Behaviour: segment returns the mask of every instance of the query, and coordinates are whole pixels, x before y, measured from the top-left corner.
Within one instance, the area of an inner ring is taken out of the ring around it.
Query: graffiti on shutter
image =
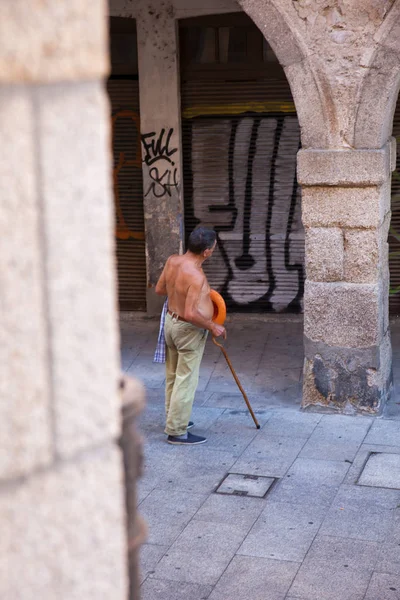
[[[191,131],[185,135],[191,147],[186,149],[186,170],[191,180],[185,188],[188,198],[186,209],[186,224],[187,234],[198,224],[213,226],[218,233],[218,246],[210,263],[204,265],[211,284],[223,294],[229,307],[236,310],[301,311],[304,286],[304,233],[301,221],[300,190],[296,182],[296,156],[301,141],[297,116],[282,114],[278,116],[256,114],[252,115],[206,118],[194,118],[185,122],[184,128]]]

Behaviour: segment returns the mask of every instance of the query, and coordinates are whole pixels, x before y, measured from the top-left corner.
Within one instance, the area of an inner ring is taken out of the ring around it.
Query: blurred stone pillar
[[[16,600],[126,600],[128,591],[126,527],[122,457],[117,441],[120,431],[119,365],[114,269],[113,207],[110,183],[109,109],[102,80],[108,72],[107,9],[104,1],[75,0],[48,2],[40,0],[15,0],[0,3],[0,135],[2,151],[0,161],[0,297],[1,315],[0,338],[0,528],[0,597]]]
[[[136,428],[137,419],[144,408],[144,389],[139,382],[125,376],[121,381],[122,395],[122,414],[123,418],[122,427],[121,446],[123,451],[125,475],[125,494],[127,514],[128,553],[129,573],[129,600],[139,600],[140,575],[139,554],[140,545],[145,541],[147,531],[145,523],[138,513],[137,508],[137,480],[141,476],[143,459],[142,452],[143,448],[142,439]]]

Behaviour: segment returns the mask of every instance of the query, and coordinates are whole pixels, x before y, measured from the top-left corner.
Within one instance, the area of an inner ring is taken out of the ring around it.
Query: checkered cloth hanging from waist
[[[164,331],[166,315],[168,310],[168,298],[164,303],[161,315],[160,322],[159,332],[157,344],[153,360],[154,363],[166,363],[166,345]]]

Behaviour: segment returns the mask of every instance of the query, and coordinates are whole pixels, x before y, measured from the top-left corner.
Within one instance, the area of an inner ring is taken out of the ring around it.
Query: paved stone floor
[[[142,600],[400,600],[400,490],[357,484],[369,455],[374,458],[362,481],[388,485],[400,479],[392,472],[400,462],[389,455],[400,454],[400,323],[392,323],[395,390],[382,418],[358,417],[300,412],[302,349],[302,324],[300,320],[261,319],[235,316],[228,325],[227,351],[249,396],[262,430],[256,430],[220,351],[208,340],[193,412],[194,432],[207,435],[208,444],[190,448],[166,445],[163,430],[163,399],[164,367],[152,362],[158,327],[157,321],[138,318],[121,322],[122,362],[125,372],[141,379],[147,387],[147,408],[139,423],[145,438],[145,473],[139,485],[139,509],[150,527],[147,542],[142,548]],[[216,490],[228,473],[245,474],[251,489],[263,483],[262,477],[276,478],[265,498],[217,494]]]

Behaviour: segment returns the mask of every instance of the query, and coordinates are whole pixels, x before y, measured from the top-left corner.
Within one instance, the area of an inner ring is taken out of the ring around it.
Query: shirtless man
[[[168,259],[155,290],[158,295],[168,295],[168,311],[165,322],[166,358],[166,425],[165,432],[168,436],[167,441],[172,444],[196,445],[206,442],[206,438],[194,435],[187,431],[194,425],[189,420],[191,414],[194,397],[198,383],[200,365],[209,331],[215,336],[225,335],[225,328],[212,321],[213,305],[209,295],[210,287],[202,268],[203,262],[212,256],[216,243],[216,235],[214,231],[200,226],[192,232],[189,238],[187,252],[183,255],[173,255]]]

